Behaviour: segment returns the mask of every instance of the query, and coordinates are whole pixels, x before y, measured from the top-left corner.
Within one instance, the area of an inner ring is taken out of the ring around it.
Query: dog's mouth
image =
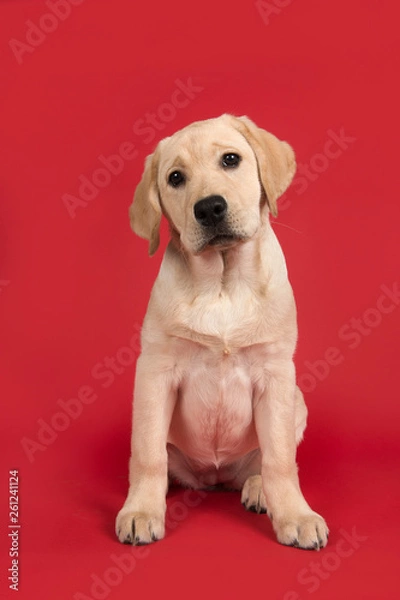
[[[226,250],[234,247],[246,241],[249,237],[244,231],[236,230],[232,230],[229,226],[216,228],[212,231],[202,232],[201,240],[195,253],[199,254],[207,250]]]
[[[202,241],[195,252],[195,254],[200,254],[205,251],[213,249],[218,250],[226,250],[231,248],[235,246],[240,242],[244,241],[244,238],[232,234],[223,233],[212,236],[208,239]]]
[[[208,241],[207,245],[210,246],[229,246],[236,243],[240,241],[241,238],[235,235],[231,234],[217,234]]]

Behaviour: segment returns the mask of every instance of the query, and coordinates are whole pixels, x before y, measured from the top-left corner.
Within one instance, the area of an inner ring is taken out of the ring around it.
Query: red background
[[[1,575],[2,597],[13,597],[8,588],[8,469],[20,469],[20,598],[65,599],[101,596],[100,588],[91,589],[93,573],[110,584],[103,597],[243,598],[250,595],[287,600],[310,597],[327,600],[345,597],[384,600],[398,597],[399,498],[398,468],[399,445],[398,358],[400,306],[386,299],[384,313],[376,308],[384,284],[391,289],[399,279],[398,238],[398,19],[395,0],[277,1],[267,24],[255,2],[147,2],[140,6],[127,0],[83,0],[30,52],[24,50],[18,61],[9,43],[12,38],[25,43],[30,21],[52,28],[45,1],[1,1],[0,42],[2,77],[0,167],[1,231],[0,285],[2,374]],[[298,372],[308,387],[309,425],[298,456],[303,490],[311,505],[325,516],[331,528],[329,547],[317,554],[277,545],[268,518],[244,512],[237,494],[208,493],[198,506],[186,506],[183,491],[174,488],[168,498],[171,525],[165,540],[137,553],[115,541],[113,520],[126,495],[134,362],[123,348],[131,341],[137,356],[137,333],[163,252],[149,260],[146,244],[131,233],[126,213],[145,160],[158,140],[193,121],[227,112],[246,115],[294,146],[301,165],[312,165],[305,192],[294,184],[281,203],[282,209],[274,226],[285,252],[299,310]],[[77,195],[81,175],[90,178],[101,165],[98,155],[111,156],[128,140],[136,146],[137,154],[86,207],[79,207],[71,219],[62,198],[66,194]],[[82,386],[90,386],[97,398],[75,419],[57,421],[66,429],[28,456],[21,441],[38,441],[40,426],[62,411],[58,400],[74,399]],[[92,367],[117,354],[126,364],[112,382],[92,376]],[[167,112],[178,78],[198,88],[186,106]],[[353,138],[336,158],[321,158],[331,131],[340,133]],[[152,143],[132,130],[150,111],[159,117]],[[112,557],[127,554],[137,562],[128,575],[115,568]],[[353,548],[342,540],[354,530],[361,539]],[[328,366],[324,357],[329,348],[336,348],[336,364]],[[318,364],[319,380],[306,377]],[[356,338],[355,326],[365,328]]]

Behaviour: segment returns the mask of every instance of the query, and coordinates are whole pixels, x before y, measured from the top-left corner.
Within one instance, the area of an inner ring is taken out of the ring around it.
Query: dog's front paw
[[[116,533],[120,542],[127,544],[139,545],[148,544],[163,538],[165,534],[164,516],[142,512],[137,512],[124,508],[118,513],[116,520]]]
[[[273,527],[277,536],[278,541],[283,544],[309,550],[319,550],[327,545],[329,531],[326,522],[321,516],[314,512],[293,516],[275,521],[273,519]]]

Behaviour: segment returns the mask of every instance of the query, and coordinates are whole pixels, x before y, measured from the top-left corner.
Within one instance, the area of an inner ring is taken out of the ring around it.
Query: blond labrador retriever
[[[154,153],[147,158],[143,177],[137,188],[130,212],[131,226],[137,234],[149,241],[151,256],[158,249],[161,215],[165,215],[170,224],[171,238],[152,292],[142,332],[142,351],[137,363],[130,468],[130,485],[127,499],[116,520],[117,537],[123,543],[146,544],[164,537],[168,475],[196,490],[218,484],[242,491],[242,502],[246,508],[270,516],[279,543],[308,549],[319,549],[327,544],[328,530],[324,519],[310,508],[300,489],[296,463],[296,448],[305,430],[307,413],[302,394],[296,384],[293,357],[297,339],[296,308],[283,254],[269,221],[269,213],[277,215],[277,200],[290,184],[296,169],[294,152],[288,144],[259,128],[246,117],[224,116],[194,123],[160,142]]]

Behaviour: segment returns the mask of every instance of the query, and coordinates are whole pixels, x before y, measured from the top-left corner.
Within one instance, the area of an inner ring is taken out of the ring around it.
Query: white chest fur
[[[185,260],[171,248],[167,251],[161,271],[154,290],[152,299],[159,309],[159,317],[162,321],[162,329],[169,335],[193,341],[213,348],[217,346],[227,353],[235,350],[264,342],[273,341],[273,324],[279,311],[275,305],[276,295],[270,293],[273,283],[260,255],[261,249],[258,243],[249,242],[224,253],[214,251],[197,256],[190,256]],[[284,282],[287,285],[286,268],[283,264]]]
[[[224,292],[217,294],[212,293],[195,298],[191,303],[182,304],[178,309],[179,319],[174,322],[174,335],[181,337],[214,349],[219,348],[224,354],[228,354],[262,341],[266,337],[265,320],[265,312],[260,302],[254,294],[243,285],[240,292],[228,294]]]

